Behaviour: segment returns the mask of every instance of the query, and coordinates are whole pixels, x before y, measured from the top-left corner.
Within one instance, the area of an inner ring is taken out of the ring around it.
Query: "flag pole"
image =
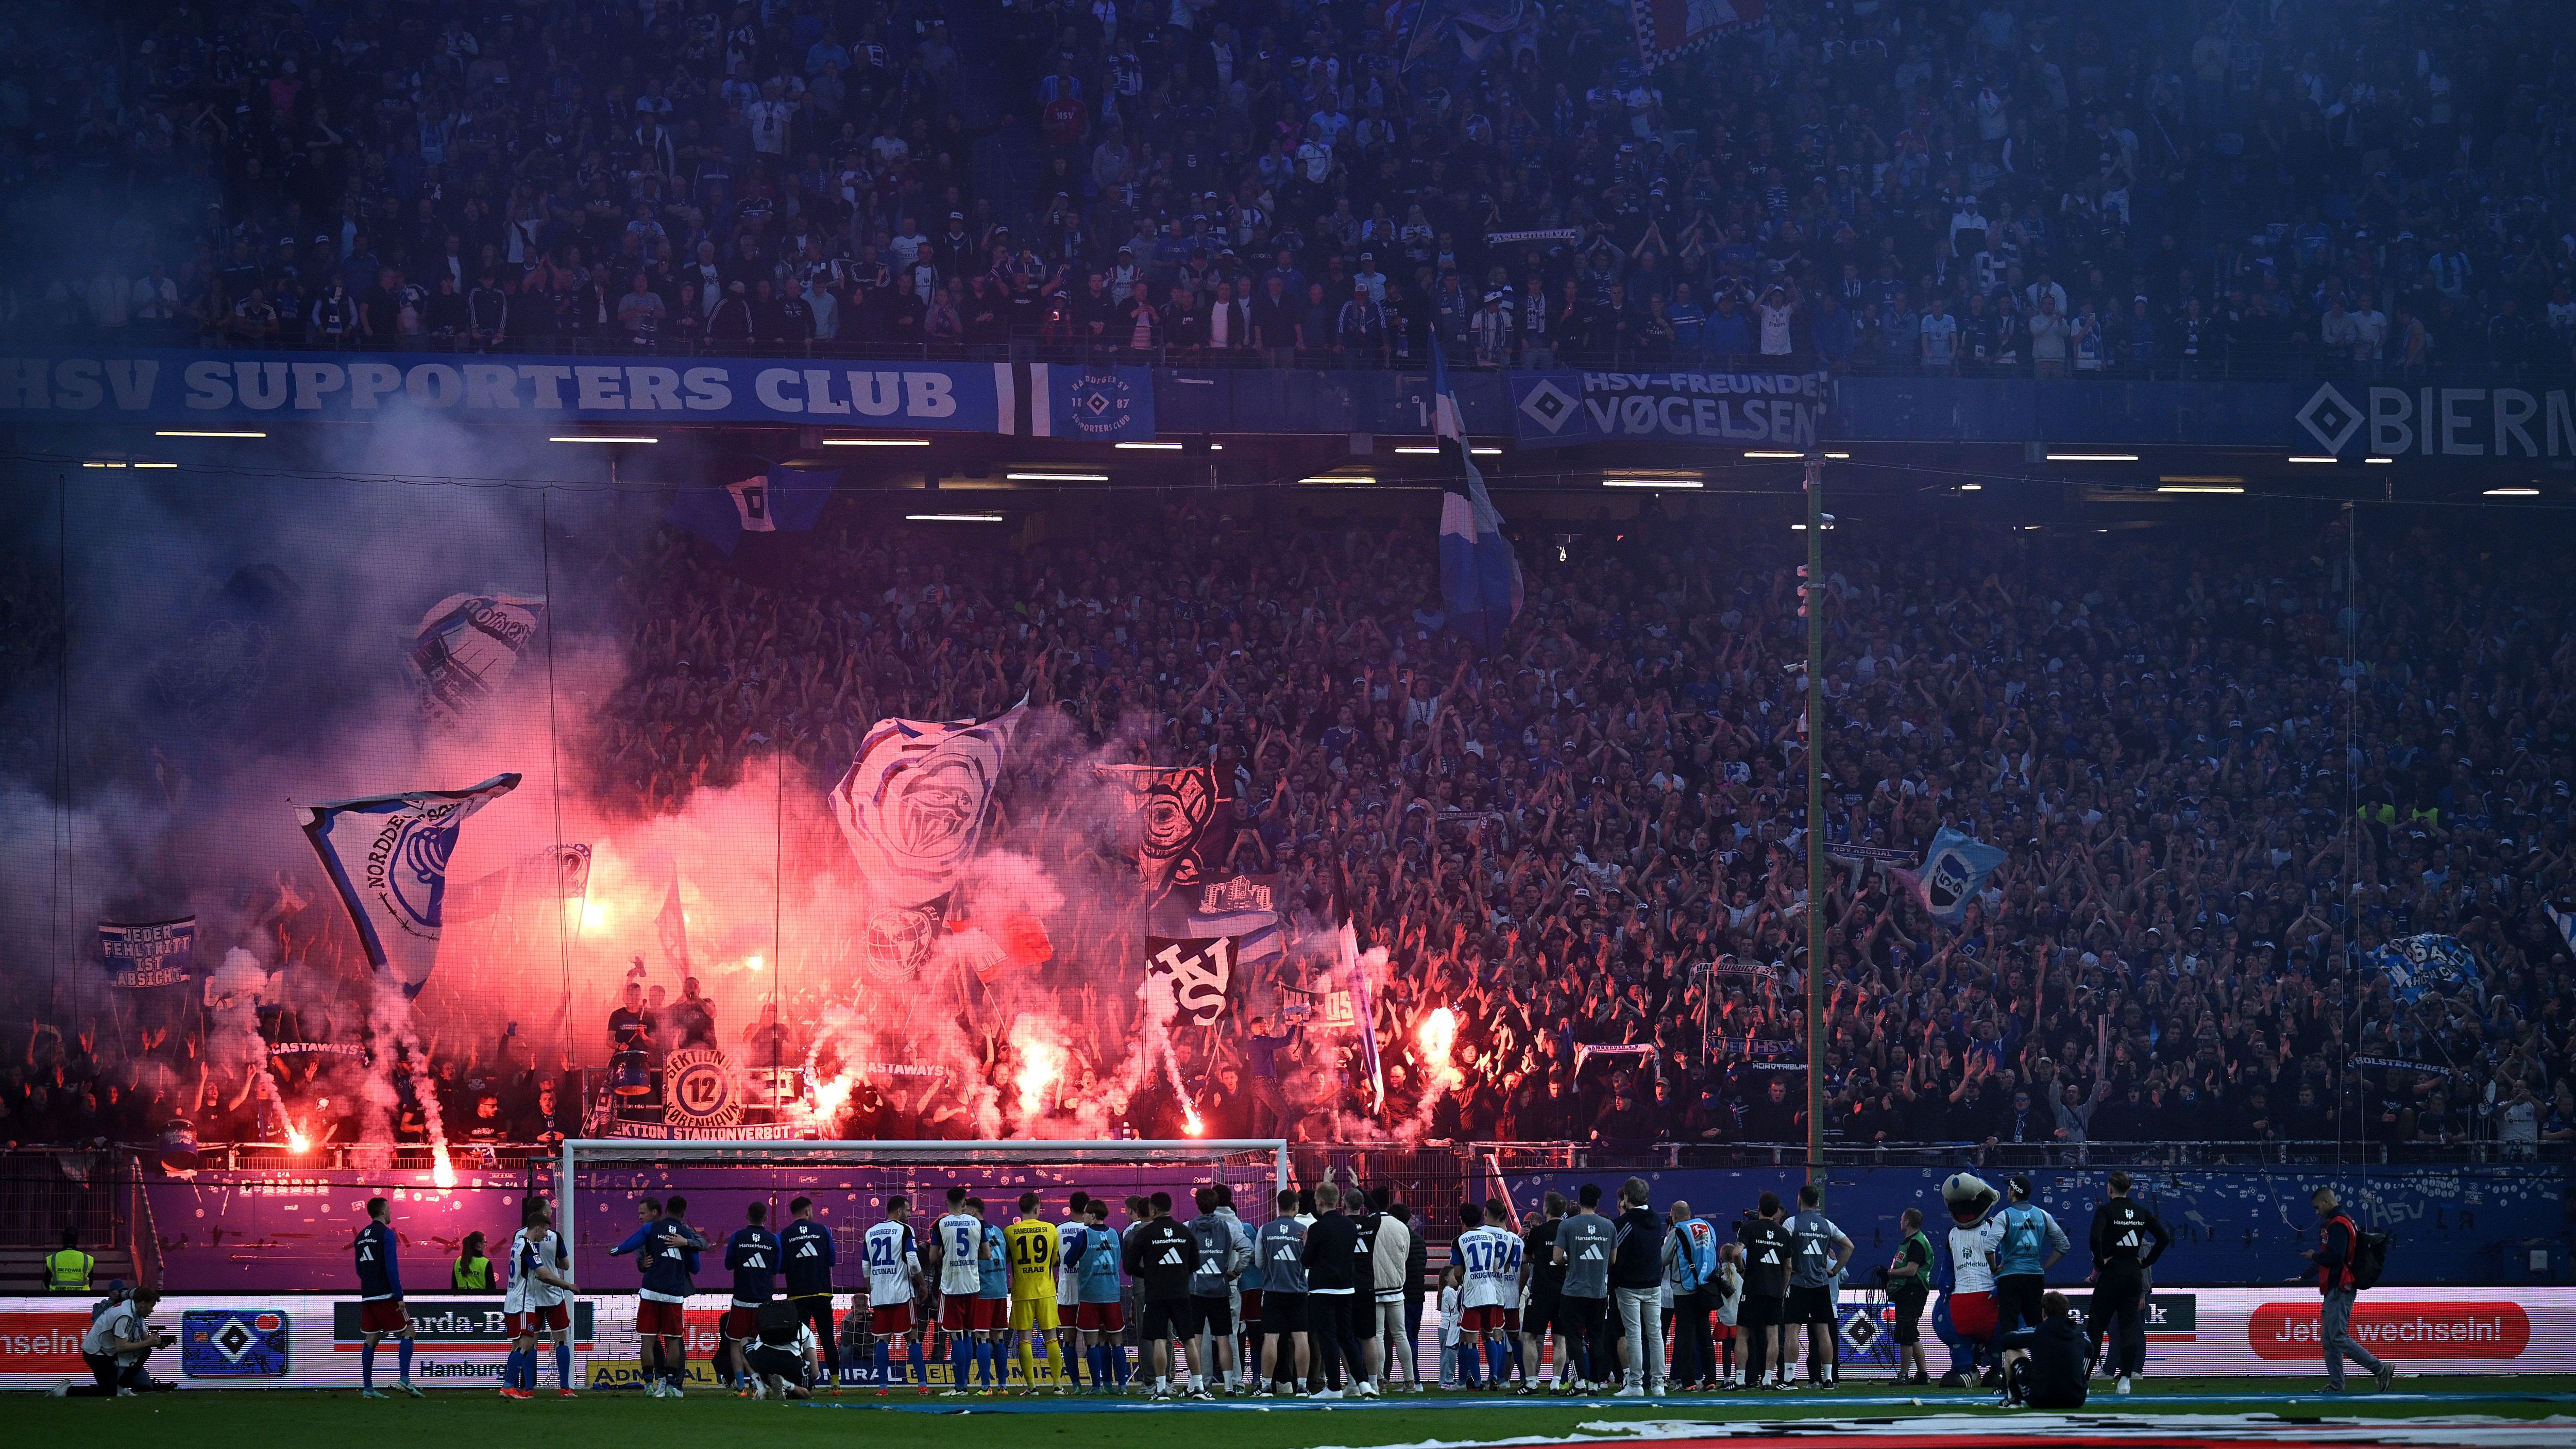
[[[1824,635],[1822,615],[1822,458],[1811,454],[1805,461],[1807,573],[1801,592],[1807,635],[1806,665],[1807,875],[1806,1070],[1806,1182],[1822,1189],[1822,1111],[1823,985],[1825,965],[1824,884],[1826,873],[1822,747],[1824,692],[1823,669]]]

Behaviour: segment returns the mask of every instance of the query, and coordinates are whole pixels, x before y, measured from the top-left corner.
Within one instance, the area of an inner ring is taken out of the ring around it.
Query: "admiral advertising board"
[[[2413,1375],[2576,1373],[2576,1288],[2382,1288],[2361,1295],[2352,1331],[2365,1347]],[[357,1304],[321,1295],[207,1295],[164,1298],[152,1320],[180,1334],[181,1345],[155,1354],[146,1371],[187,1388],[355,1388],[358,1383]],[[2259,1289],[2159,1289],[2151,1295],[2145,1359],[2151,1376],[2318,1378],[2318,1294],[2295,1285]],[[498,1297],[412,1300],[416,1335],[413,1380],[424,1388],[496,1388],[507,1347]],[[78,1347],[91,1322],[88,1301],[0,1297],[0,1390],[42,1388],[88,1375]],[[639,1386],[633,1297],[613,1295],[580,1299],[575,1310],[575,1375],[584,1387],[612,1390]],[[1892,1371],[1884,1330],[1892,1320],[1883,1294],[1846,1291],[1840,1317],[1847,1374],[1858,1383]],[[694,1297],[684,1311],[691,1382],[710,1386],[723,1294]],[[1946,1355],[1927,1320],[1924,1342],[1936,1367],[1946,1366]],[[1426,1322],[1423,1363],[1437,1364],[1437,1325]],[[931,1383],[946,1383],[945,1355],[932,1354]],[[846,1321],[853,1299],[835,1295],[835,1322]],[[379,1355],[379,1377],[391,1373],[390,1355]],[[551,1384],[551,1360],[541,1362],[541,1382]],[[863,1363],[864,1356],[845,1351],[845,1363]]]

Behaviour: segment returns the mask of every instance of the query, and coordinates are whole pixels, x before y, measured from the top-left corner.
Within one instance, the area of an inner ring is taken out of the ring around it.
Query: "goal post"
[[[589,1288],[588,1273],[634,1226],[630,1202],[679,1190],[692,1197],[691,1221],[716,1242],[738,1225],[745,1201],[769,1202],[773,1226],[786,1220],[786,1203],[798,1195],[814,1199],[816,1215],[840,1240],[882,1216],[886,1199],[899,1193],[911,1198],[915,1212],[935,1216],[952,1184],[992,1197],[1039,1191],[1047,1214],[1059,1214],[1075,1189],[1118,1204],[1127,1196],[1170,1190],[1184,1217],[1190,1191],[1201,1184],[1274,1190],[1291,1185],[1289,1146],[1284,1139],[1038,1140],[986,1141],[910,1140],[833,1141],[614,1139],[568,1139],[562,1144],[556,1181],[557,1217],[574,1257],[574,1276]],[[1269,1190],[1237,1198],[1238,1213],[1250,1225],[1270,1217]],[[855,1240],[840,1245],[854,1255]]]

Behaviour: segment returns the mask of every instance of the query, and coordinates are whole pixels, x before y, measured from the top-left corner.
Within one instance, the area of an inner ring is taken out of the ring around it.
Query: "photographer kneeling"
[[[2042,1321],[2004,1334],[1998,1342],[2004,1353],[2006,1389],[2003,1404],[2054,1410],[2083,1408],[2091,1369],[2088,1337],[2072,1315],[2071,1305],[2062,1293],[2050,1291],[2042,1299]]]
[[[81,1343],[81,1355],[95,1376],[95,1384],[78,1386],[67,1379],[52,1391],[57,1396],[98,1397],[130,1396],[143,1391],[168,1389],[176,1386],[151,1380],[144,1370],[152,1351],[177,1344],[177,1336],[152,1330],[144,1319],[160,1300],[159,1292],[143,1288],[124,1300],[113,1303],[97,1316]]]

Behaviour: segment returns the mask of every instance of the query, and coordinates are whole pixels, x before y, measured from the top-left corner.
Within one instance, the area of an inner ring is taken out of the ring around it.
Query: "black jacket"
[[[1354,1290],[1360,1238],[1359,1224],[1339,1210],[1320,1214],[1309,1228],[1303,1246],[1303,1262],[1306,1269],[1309,1293]]]
[[[1145,1222],[1129,1232],[1124,1243],[1123,1266],[1128,1276],[1138,1282],[1146,1301],[1170,1302],[1186,1299],[1201,1256],[1198,1244],[1184,1226],[1166,1216]]]
[[[2023,1390],[2026,1400],[2035,1407],[2056,1409],[2081,1407],[2085,1403],[2090,1372],[2089,1339],[2072,1315],[2047,1319],[2035,1326],[2017,1329],[2001,1337],[2001,1347],[2027,1349],[2030,1353]]]

